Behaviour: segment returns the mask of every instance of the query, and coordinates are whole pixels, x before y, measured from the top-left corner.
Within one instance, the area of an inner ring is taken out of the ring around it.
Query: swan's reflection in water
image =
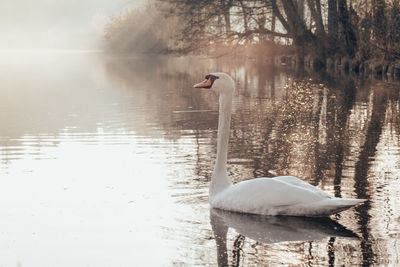
[[[263,216],[237,213],[215,209],[210,209],[210,221],[215,237],[217,248],[217,257],[219,266],[228,266],[227,237],[228,229],[231,228],[244,237],[266,244],[270,244],[291,241],[305,241],[320,240],[329,237],[337,237],[358,238],[357,235],[340,224],[328,218],[313,218],[301,217],[279,216]]]

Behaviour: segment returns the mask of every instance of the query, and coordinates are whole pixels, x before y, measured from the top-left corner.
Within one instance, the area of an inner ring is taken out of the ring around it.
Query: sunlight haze
[[[27,1],[20,0],[8,1],[7,0],[0,3],[0,49],[12,50],[17,49],[97,49],[103,33],[104,25],[108,22],[110,17],[119,14],[126,9],[140,5],[145,1],[134,1],[120,0],[116,1],[92,0],[77,1],[69,0],[51,1],[47,0]]]

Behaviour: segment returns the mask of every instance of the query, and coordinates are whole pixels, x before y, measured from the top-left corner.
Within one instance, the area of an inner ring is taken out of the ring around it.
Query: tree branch
[[[246,37],[250,36],[254,34],[262,34],[269,35],[286,38],[289,37],[291,37],[291,35],[287,33],[282,33],[273,31],[266,29],[258,28],[260,29],[249,30],[245,32],[231,32],[231,35],[229,36],[236,36],[240,38]]]
[[[314,20],[316,23],[317,30],[317,34],[320,36],[322,36],[326,33],[325,32],[322,19],[321,9],[320,0],[315,0],[316,8],[315,8],[313,0],[307,0],[307,3],[309,7],[311,14],[314,19]]]
[[[276,17],[278,17],[279,20],[287,32],[290,33],[291,31],[291,30],[288,23],[283,16],[280,11],[276,3],[276,0],[271,0],[272,10],[274,13]],[[267,3],[267,0],[266,1]]]

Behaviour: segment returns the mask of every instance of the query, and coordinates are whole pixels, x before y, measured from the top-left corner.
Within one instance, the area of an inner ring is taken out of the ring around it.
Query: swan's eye
[[[205,76],[205,80],[206,78],[207,80],[211,78],[212,81],[216,81],[214,80],[219,79],[219,77],[214,75],[209,74]]]

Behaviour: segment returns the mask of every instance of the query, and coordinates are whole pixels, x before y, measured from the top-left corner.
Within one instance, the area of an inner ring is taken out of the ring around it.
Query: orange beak
[[[211,88],[212,84],[211,78],[209,78],[199,83],[194,85],[194,88]]]

